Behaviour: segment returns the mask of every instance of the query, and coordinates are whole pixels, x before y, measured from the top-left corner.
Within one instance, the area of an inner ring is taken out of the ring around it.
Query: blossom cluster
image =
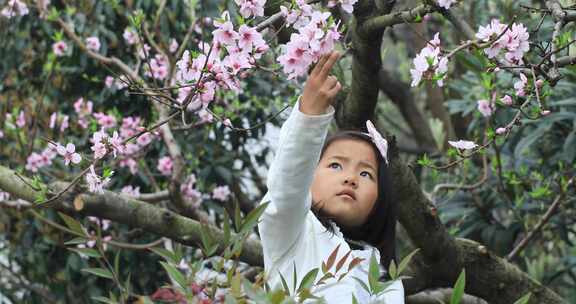
[[[438,6],[439,6],[445,9],[449,9],[453,3],[454,4],[457,1],[455,0],[437,0]]]
[[[287,23],[292,25],[299,32],[292,34],[282,53],[277,59],[279,63],[283,66],[283,70],[288,76],[288,80],[305,74],[312,63],[316,61],[323,55],[332,51],[336,42],[340,37],[338,30],[338,24],[335,24],[329,20],[330,12],[325,12],[313,11],[309,4],[304,1],[297,1],[299,9],[290,10],[282,6],[281,11],[285,15]]]
[[[327,5],[328,8],[333,7],[337,5],[340,5],[342,9],[346,12],[351,14],[353,11],[353,5],[358,1],[356,0],[330,0]]]
[[[100,176],[95,173],[94,165],[90,165],[90,172],[85,175],[85,179],[89,187],[89,191],[91,192],[98,193],[103,193],[103,189],[110,181],[110,176],[114,173],[112,170],[109,176],[103,177]]]
[[[28,14],[29,10],[25,3],[19,0],[9,0],[6,6],[0,11],[0,15],[5,16],[3,17],[11,18],[17,16],[23,16]]]
[[[502,52],[504,52],[504,58],[508,63],[515,64],[523,64],[523,57],[526,52],[529,51],[529,34],[526,27],[521,24],[513,23],[510,28],[505,24],[500,23],[499,19],[492,19],[489,25],[479,27],[479,31],[476,33],[476,37],[482,41],[486,42],[493,41],[490,46],[484,49],[485,54],[490,58],[494,58]]]
[[[440,42],[439,33],[436,33],[434,37],[421,51],[415,58],[413,62],[414,64],[414,68],[410,70],[412,81],[411,86],[417,86],[423,78],[429,80],[433,80],[437,81],[438,86],[443,86],[443,81],[446,75],[448,68],[448,58],[441,56]]]
[[[176,65],[176,82],[180,84],[187,84],[194,83],[198,90],[189,103],[188,110],[197,111],[204,116],[203,120],[211,120],[211,116],[205,111],[209,104],[214,99],[215,93],[218,89],[230,90],[240,92],[240,84],[237,75],[243,71],[252,68],[256,62],[269,47],[256,28],[242,24],[236,32],[227,12],[223,12],[222,21],[213,21],[216,28],[212,33],[213,40],[211,45],[203,42],[199,42],[200,54],[193,54],[187,49]],[[178,101],[184,103],[187,96],[191,93],[192,87],[184,86],[178,90]],[[198,82],[205,66],[206,69],[202,81]]]
[[[33,152],[27,157],[27,162],[25,166],[25,169],[32,172],[37,172],[41,168],[52,165],[52,161],[57,155],[56,146],[49,144],[43,151],[39,153]]]
[[[245,18],[249,18],[252,16],[256,17],[259,16],[264,16],[264,6],[266,2],[266,0],[234,0],[236,4],[240,7],[239,11],[241,15]]]

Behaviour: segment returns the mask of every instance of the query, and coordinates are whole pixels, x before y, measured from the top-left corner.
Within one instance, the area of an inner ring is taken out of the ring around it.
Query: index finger
[[[337,51],[335,51],[330,54],[330,55],[322,67],[322,71],[321,69],[320,74],[322,77],[327,77],[336,61],[339,59],[340,55],[341,54]]]
[[[328,54],[322,55],[314,66],[309,74],[313,76],[319,73],[321,70],[328,57]]]

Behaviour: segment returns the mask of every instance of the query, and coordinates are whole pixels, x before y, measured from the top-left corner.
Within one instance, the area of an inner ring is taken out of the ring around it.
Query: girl
[[[354,258],[365,259],[339,282],[336,278],[348,269],[348,265],[343,266],[335,278],[313,288],[312,293],[330,303],[352,303],[352,294],[361,303],[404,303],[404,293],[401,281],[396,281],[377,297],[371,297],[354,277],[367,283],[370,258],[373,253],[386,269],[394,256],[395,222],[396,224],[395,207],[390,197],[386,157],[368,134],[354,131],[341,132],[331,138],[323,145],[334,111],[331,102],[341,87],[335,76],[329,76],[330,70],[339,57],[337,51],[321,58],[310,74],[302,94],[281,130],[278,149],[268,174],[268,192],[261,201],[270,203],[263,214],[259,227],[264,253],[264,264],[273,287],[281,286],[281,276],[288,282],[293,282],[294,270],[299,281],[312,269],[320,268],[338,246],[337,262],[346,255],[353,246],[360,244],[376,246],[378,250],[368,246],[363,250],[352,250],[346,264]],[[329,270],[334,274],[336,265]]]

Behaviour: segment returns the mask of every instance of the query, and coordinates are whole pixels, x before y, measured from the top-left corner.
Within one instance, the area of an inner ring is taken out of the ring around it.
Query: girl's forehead
[[[370,144],[362,140],[350,139],[338,139],[331,143],[326,149],[323,157],[333,157],[337,156],[359,161],[367,161],[375,165],[377,164],[377,160],[374,149]]]

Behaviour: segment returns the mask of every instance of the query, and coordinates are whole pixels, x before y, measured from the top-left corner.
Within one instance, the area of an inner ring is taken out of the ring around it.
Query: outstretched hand
[[[335,76],[329,74],[333,66],[340,56],[339,52],[334,51],[321,57],[316,65],[311,72],[305,85],[300,104],[300,111],[309,115],[317,115],[325,113],[327,108],[332,104],[334,98],[341,89],[341,85]]]

